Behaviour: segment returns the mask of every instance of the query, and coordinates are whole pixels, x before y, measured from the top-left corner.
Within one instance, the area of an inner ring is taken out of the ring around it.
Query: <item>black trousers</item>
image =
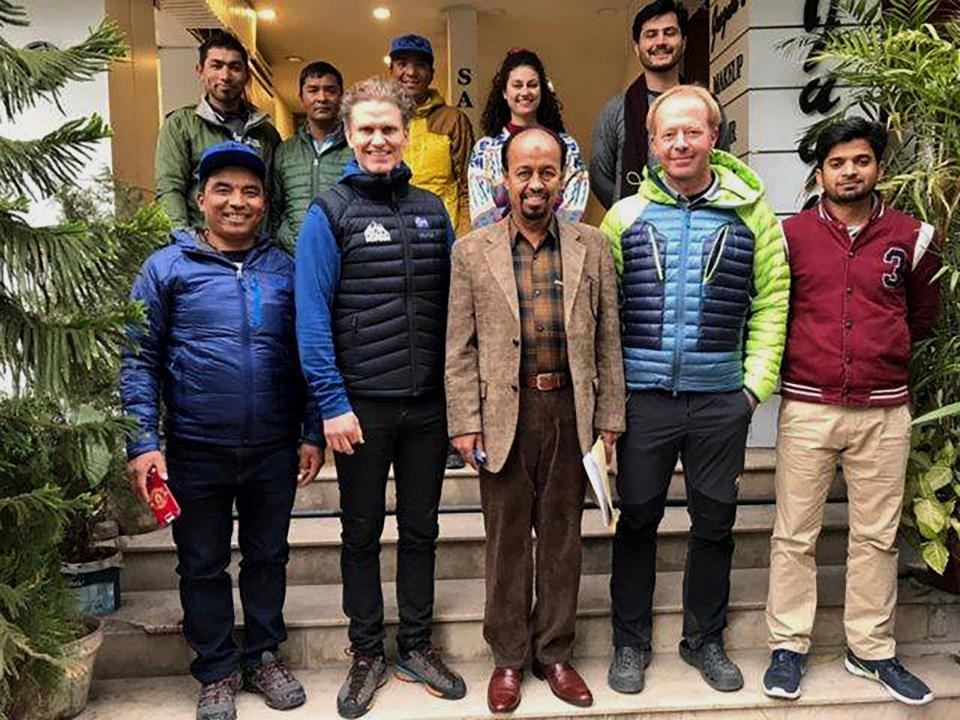
[[[728,605],[738,478],[743,471],[746,439],[753,410],[742,391],[722,393],[684,393],[675,396],[666,392],[630,392],[627,401],[627,430],[618,443],[618,490],[621,502],[621,513],[614,538],[611,583],[613,635],[614,645],[651,649],[652,607],[656,574],[657,530],[662,519],[670,481],[678,456],[682,458],[691,524],[683,586],[683,642],[697,649],[706,641],[722,641]]]
[[[274,651],[287,637],[282,612],[285,598],[286,578],[285,570],[289,552],[287,537],[296,489],[298,460],[295,440],[258,446],[234,447],[170,439],[166,454],[170,488],[183,512],[171,527],[177,548],[179,583],[184,635],[196,655],[190,671],[201,683],[210,683],[232,673],[241,664],[246,667],[257,665],[264,650]],[[245,627],[243,649],[239,651],[233,639],[234,609],[231,580],[227,570],[230,562],[234,502],[239,518],[238,538],[241,555],[239,585]]]
[[[343,586],[343,610],[350,620],[348,635],[354,652],[380,655],[384,650],[384,615],[379,562],[380,542],[385,516],[385,492],[389,469],[392,462],[396,483],[399,538],[396,577],[400,624],[397,637],[398,648],[402,654],[429,644],[434,602],[434,576],[439,504],[448,444],[444,398],[438,394],[430,397],[386,400],[351,397],[351,404],[359,420],[365,442],[354,447],[354,455],[335,454],[342,515],[341,571]]]

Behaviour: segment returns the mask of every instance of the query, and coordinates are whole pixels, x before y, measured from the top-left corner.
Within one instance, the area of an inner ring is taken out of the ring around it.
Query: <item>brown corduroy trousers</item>
[[[480,470],[481,499],[486,533],[486,601],[483,636],[492,649],[496,667],[522,669],[531,654],[543,664],[569,661],[572,652],[581,567],[581,521],[586,479],[576,429],[576,414],[571,387],[554,391],[543,392],[532,389],[521,389],[516,437],[503,469],[496,473]],[[535,572],[531,528],[537,536]],[[536,604],[531,610],[535,575]]]

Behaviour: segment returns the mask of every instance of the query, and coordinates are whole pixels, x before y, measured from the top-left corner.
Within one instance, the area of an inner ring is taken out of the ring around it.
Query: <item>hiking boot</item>
[[[698,669],[706,683],[716,690],[723,692],[731,692],[740,690],[743,686],[743,677],[739,668],[727,655],[723,647],[719,642],[713,641],[706,642],[698,649],[690,648],[685,641],[681,641],[679,649],[681,658],[690,665]]]
[[[447,666],[436,649],[429,645],[422,648],[398,655],[396,663],[396,675],[400,680],[424,684],[426,690],[433,695],[444,699],[455,700],[463,698],[466,693],[466,687],[463,678]]]
[[[376,690],[384,685],[387,680],[387,669],[386,658],[382,655],[368,656],[360,654],[354,654],[353,660],[347,676],[338,693],[337,700],[338,713],[345,718],[358,718],[367,712],[371,706]]]
[[[777,649],[772,652],[770,664],[763,677],[762,684],[764,693],[771,697],[792,700],[798,699],[801,695],[800,685],[801,679],[807,668],[806,655],[785,649]]]
[[[615,647],[615,653],[608,670],[607,680],[610,687],[618,693],[633,694],[641,692],[644,687],[644,671],[650,665],[651,653],[632,646]]]
[[[900,702],[911,705],[923,705],[932,701],[935,697],[929,687],[921,680],[904,668],[895,657],[884,660],[872,661],[859,658],[853,652],[848,650],[844,663],[847,670],[852,674],[879,682],[887,691],[890,695]]]
[[[263,695],[267,706],[276,710],[288,710],[304,704],[306,700],[306,696],[303,686],[289,671],[282,662],[272,652],[266,651],[261,654],[261,665],[244,669],[244,689]]]
[[[242,685],[242,679],[238,670],[216,681],[202,685],[197,705],[196,720],[236,720],[235,698]]]

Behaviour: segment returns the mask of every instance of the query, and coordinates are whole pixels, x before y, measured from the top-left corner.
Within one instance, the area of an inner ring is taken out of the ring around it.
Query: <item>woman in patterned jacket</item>
[[[506,214],[508,205],[501,163],[501,149],[509,136],[527,126],[542,126],[557,132],[567,145],[567,157],[562,198],[555,210],[560,217],[569,221],[579,221],[585,209],[589,192],[588,174],[583,164],[579,147],[574,139],[565,133],[561,113],[562,107],[547,79],[543,64],[534,52],[519,48],[508,53],[494,79],[481,120],[484,136],[475,145],[468,166],[471,227],[475,229],[495,223]]]

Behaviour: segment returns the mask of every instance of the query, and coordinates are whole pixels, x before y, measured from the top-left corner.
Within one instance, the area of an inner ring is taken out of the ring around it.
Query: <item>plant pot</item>
[[[84,614],[99,615],[115,612],[121,604],[120,571],[122,567],[122,556],[119,550],[112,548],[104,548],[110,553],[104,557],[89,562],[75,563],[61,563],[61,573],[76,598],[79,610]]]
[[[924,581],[937,588],[956,595],[960,595],[960,540],[951,534],[947,547],[951,554],[942,576],[927,568]]]
[[[86,708],[97,653],[102,643],[104,632],[102,619],[94,616],[84,616],[84,623],[91,632],[65,645],[63,651],[68,664],[61,681],[56,689],[31,703],[21,716],[21,720],[62,720],[79,715]]]

